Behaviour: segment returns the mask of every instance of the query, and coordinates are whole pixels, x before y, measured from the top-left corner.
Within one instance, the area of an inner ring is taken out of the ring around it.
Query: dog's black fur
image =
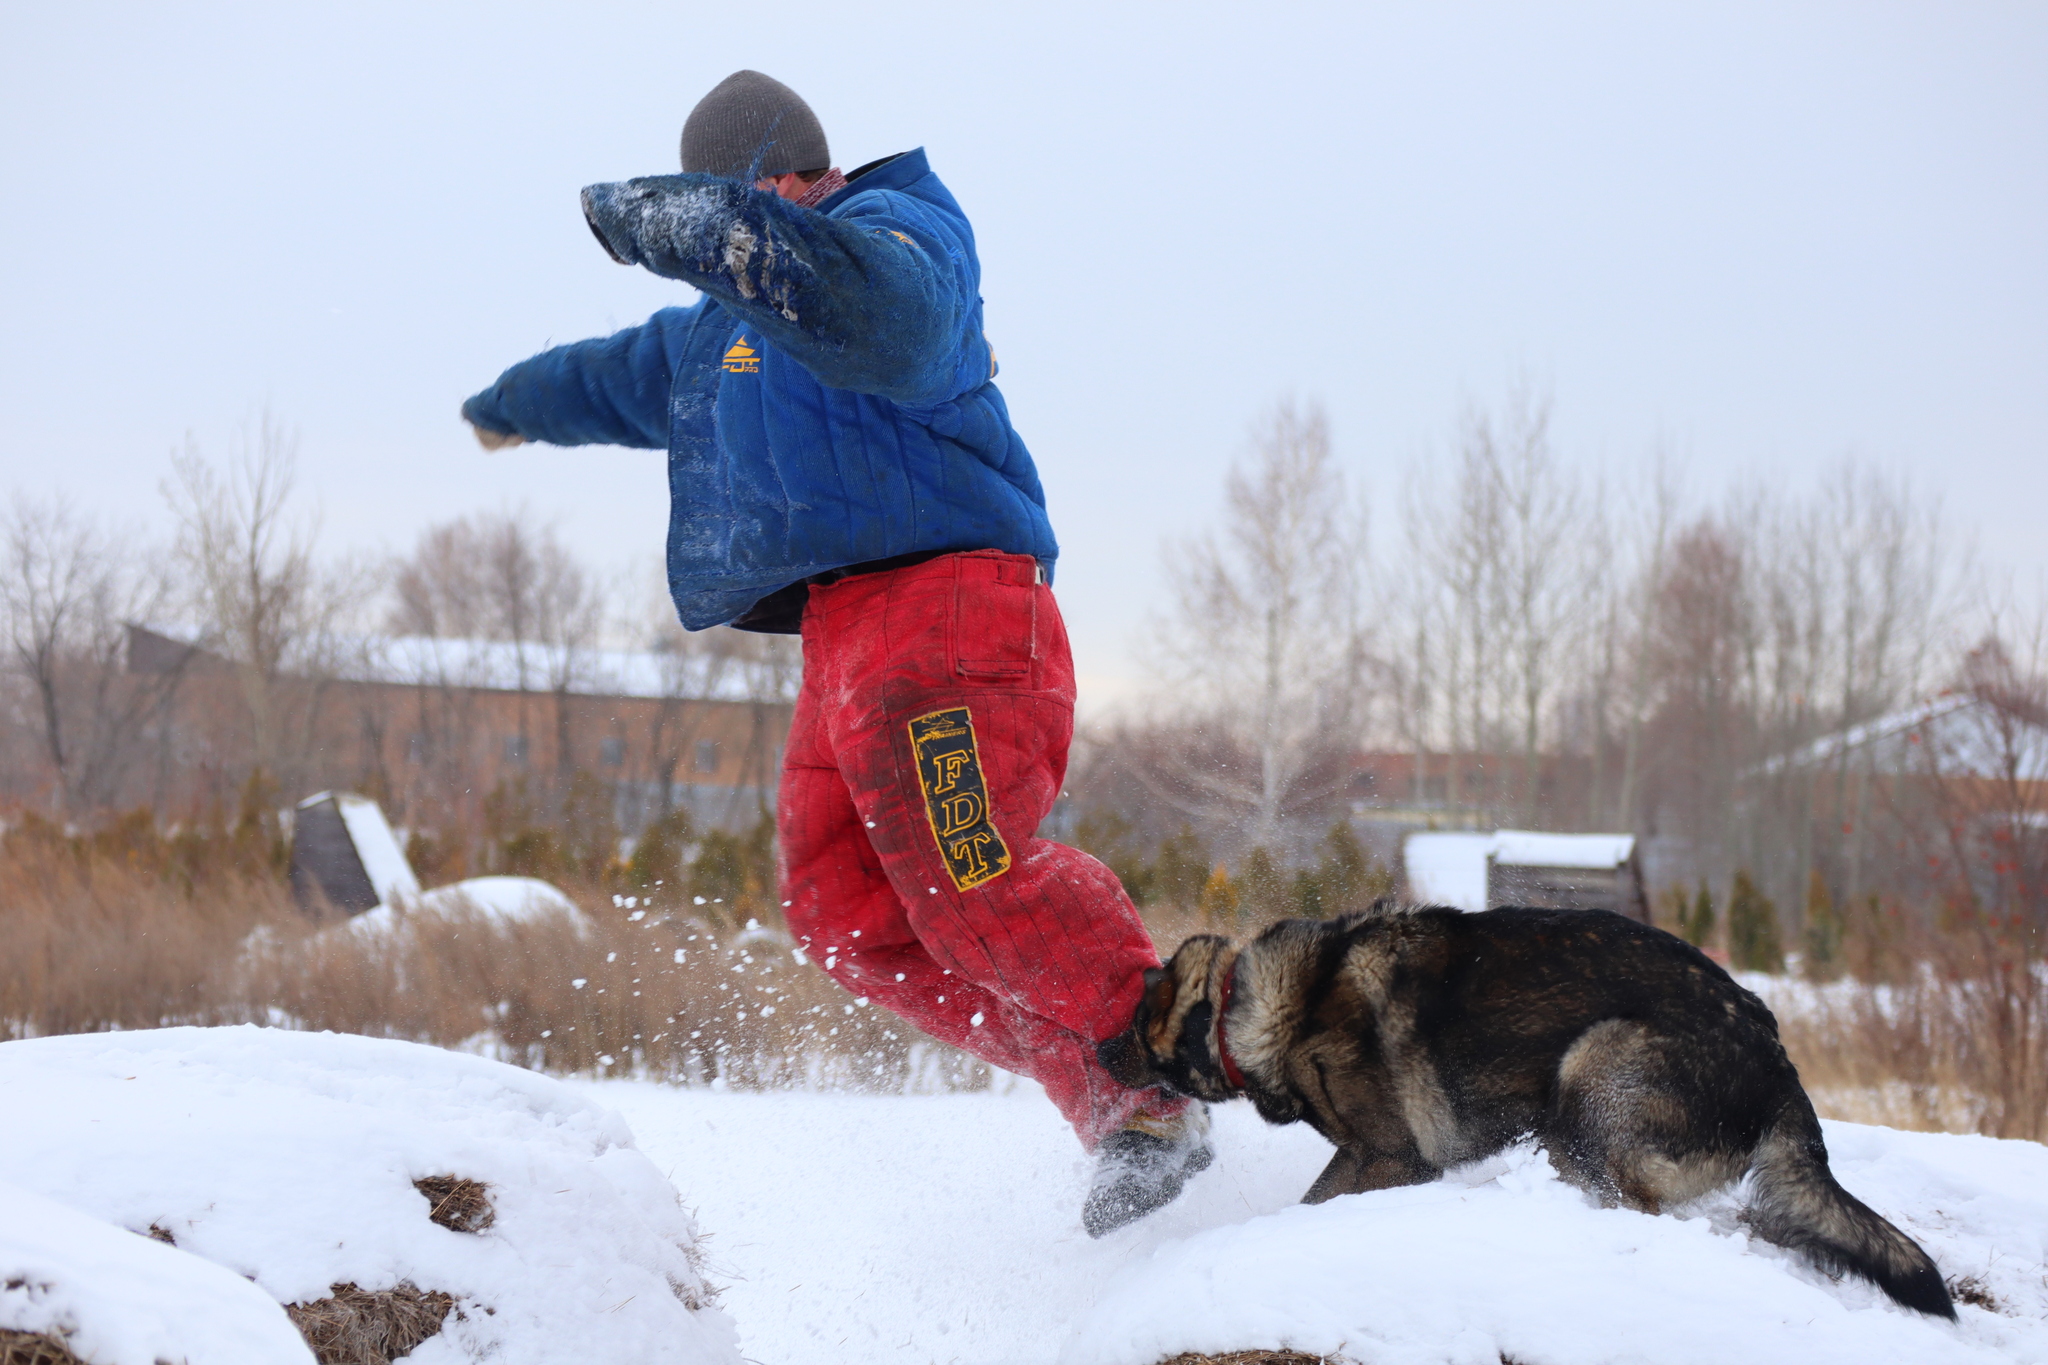
[[[1330,921],[1282,921],[1241,948],[1213,934],[1188,938],[1165,967],[1151,970],[1131,1028],[1098,1048],[1105,1069],[1131,1087],[1158,1085],[1210,1102],[1247,1095],[1269,1123],[1308,1122],[1339,1149],[1304,1201],[1424,1181],[1534,1135],[1563,1176],[1607,1201],[1654,1213],[1753,1173],[1749,1223],[1766,1239],[1801,1251],[1825,1269],[1868,1277],[1904,1306],[1953,1319],[1954,1309],[1937,1268],[1916,1243],[1841,1188],[1831,1174],[1819,1124],[1766,1006],[1702,953],[1674,936],[1604,911],[1505,909],[1477,913],[1386,903]],[[1242,1089],[1228,1080],[1218,1034],[1242,1076]]]

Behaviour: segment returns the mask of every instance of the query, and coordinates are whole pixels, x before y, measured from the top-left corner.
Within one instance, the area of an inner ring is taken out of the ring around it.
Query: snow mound
[[[497,1365],[552,1365],[570,1359],[729,1365],[738,1360],[734,1328],[714,1304],[697,1262],[698,1231],[665,1178],[636,1148],[624,1120],[559,1082],[499,1063],[404,1042],[240,1027],[52,1037],[0,1043],[0,1094],[35,1123],[0,1125],[0,1171],[44,1196],[129,1230],[162,1229],[181,1250],[250,1279],[277,1304],[326,1300],[340,1284],[376,1292],[408,1285],[454,1298],[442,1328],[408,1357],[421,1365],[488,1360]],[[419,1181],[451,1176],[485,1185],[490,1224],[476,1233],[439,1225]]]
[[[189,1365],[310,1365],[314,1357],[281,1307],[254,1284],[203,1259],[89,1217],[17,1186],[0,1183],[0,1329],[52,1335],[64,1339],[74,1354],[97,1365],[153,1365],[167,1359]]]
[[[516,876],[489,876],[469,879],[424,892],[400,895],[393,904],[384,904],[346,920],[341,927],[352,933],[374,935],[398,932],[414,917],[475,914],[500,924],[539,923],[560,919],[582,927],[586,922],[578,906],[560,889],[541,879]]]
[[[1111,1278],[1066,1345],[1061,1365],[1145,1365],[1181,1353],[1277,1346],[1360,1361],[1472,1365],[1593,1361],[1720,1365],[1730,1361],[1800,1361],[1802,1365],[2048,1361],[2048,1149],[2035,1145],[1827,1124],[1834,1169],[1842,1183],[1925,1245],[1950,1280],[1995,1306],[1960,1303],[1955,1326],[1900,1308],[1863,1280],[1833,1280],[1743,1231],[1733,1195],[1716,1195],[1681,1217],[1604,1209],[1558,1178],[1544,1153],[1527,1145],[1424,1185],[1287,1208],[1156,1247]]]
[[[1741,1231],[1730,1199],[1664,1218],[1601,1210],[1558,1180],[1537,1153],[1521,1149],[1427,1185],[1302,1207],[1298,1201],[1332,1151],[1307,1125],[1266,1126],[1244,1102],[1212,1108],[1215,1161],[1168,1207],[1098,1242],[1085,1236],[1077,1218],[1093,1166],[1037,1087],[1022,1081],[1009,1093],[900,1097],[795,1092],[743,1093],[608,1079],[570,1084],[628,1116],[657,1164],[689,1171],[707,1223],[746,1231],[718,1248],[745,1356],[764,1365],[925,1365],[1155,1365],[1185,1350],[1332,1349],[1363,1365],[1518,1362],[1522,1365],[1801,1365],[1857,1359],[1870,1365],[2048,1361],[2048,1156],[2041,1145],[1826,1123],[1834,1169],[1845,1185],[1919,1239],[1963,1294],[1956,1327],[1899,1309],[1862,1281],[1830,1281]]]

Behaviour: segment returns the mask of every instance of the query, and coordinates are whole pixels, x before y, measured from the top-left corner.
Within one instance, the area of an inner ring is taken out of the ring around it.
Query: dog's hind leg
[[[1654,1213],[1657,1201],[1624,1195],[1612,1166],[1613,1146],[1628,1124],[1628,1095],[1640,1064],[1641,1027],[1623,1020],[1608,1020],[1592,1026],[1575,1041],[1560,1061],[1553,1101],[1544,1130],[1539,1134],[1562,1178],[1598,1196],[1604,1204],[1625,1203]]]
[[[1746,1163],[1729,1154],[1699,1150],[1696,1134],[1701,1127],[1688,1112],[1657,1035],[1640,1021],[1612,1019],[1593,1025],[1572,1044],[1560,1063],[1554,1104],[1541,1135],[1561,1176],[1607,1202],[1650,1213],[1697,1197],[1738,1177]]]
[[[1340,1147],[1303,1197],[1303,1204],[1318,1204],[1336,1196],[1428,1182],[1440,1175],[1442,1171],[1429,1163],[1412,1147],[1406,1153],[1386,1154],[1353,1147]]]

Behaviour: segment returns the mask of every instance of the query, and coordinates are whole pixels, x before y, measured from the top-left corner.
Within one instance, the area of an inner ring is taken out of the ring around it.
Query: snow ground
[[[410,1357],[424,1365],[469,1361],[798,1365],[821,1360],[919,1365],[1151,1365],[1178,1352],[1289,1346],[1375,1365],[1724,1365],[2048,1363],[2048,1147],[1829,1123],[1826,1128],[1842,1182],[1921,1241],[1951,1279],[1974,1286],[1956,1327],[1899,1309],[1862,1281],[1835,1282],[1744,1234],[1728,1196],[1671,1218],[1600,1209],[1558,1180],[1540,1153],[1521,1148],[1425,1186],[1298,1206],[1329,1150],[1308,1128],[1268,1128],[1241,1102],[1215,1111],[1218,1161],[1168,1210],[1097,1243],[1077,1226],[1089,1163],[1036,1088],[1004,1078],[1004,1093],[882,1097],[810,1092],[738,1093],[628,1081],[558,1081],[472,1057],[391,1041],[239,1028],[86,1035],[0,1043],[0,1088],[18,1121],[0,1126],[0,1177],[29,1192],[0,1185],[0,1327],[67,1326],[105,1347],[95,1365],[147,1365],[158,1358],[254,1365],[303,1360],[277,1333],[279,1304],[323,1297],[336,1282],[383,1289],[404,1280],[456,1295],[461,1313]],[[460,1174],[490,1183],[498,1221],[481,1237],[432,1225],[414,1178]],[[692,1244],[707,1255],[724,1312],[702,1303]],[[155,1225],[176,1237],[175,1249],[137,1235]]]
[[[76,1354],[96,1365],[151,1365],[169,1359],[188,1365],[312,1365],[314,1356],[279,1304],[256,1286],[228,1270],[144,1236],[134,1234],[13,1185],[0,1183],[0,1328],[62,1336]]]
[[[1306,1127],[1268,1128],[1242,1103],[1215,1110],[1217,1161],[1170,1209],[1097,1243],[1077,1226],[1088,1164],[1050,1106],[1027,1085],[1010,1094],[915,1097],[720,1093],[625,1080],[576,1083],[629,1120],[642,1151],[686,1186],[746,1358],[767,1365],[823,1360],[922,1365],[1150,1365],[1179,1351],[1291,1346],[1381,1365],[1587,1365],[1591,1362],[1720,1365],[2048,1362],[2048,1147],[1828,1123],[1835,1170],[1845,1185],[1918,1238],[1952,1279],[1975,1278],[1999,1311],[1963,1304],[1955,1327],[1898,1308],[1861,1281],[1834,1282],[1742,1233],[1727,1197],[1678,1218],[1600,1209],[1557,1180],[1541,1154],[1522,1149],[1423,1186],[1301,1207],[1296,1202],[1330,1151]]]
[[[74,1304],[83,1330],[135,1337],[184,1280],[245,1276],[276,1305],[325,1299],[337,1283],[384,1291],[404,1282],[454,1296],[455,1311],[409,1359],[431,1365],[490,1359],[496,1365],[555,1365],[570,1360],[737,1365],[730,1321],[710,1303],[691,1256],[698,1236],[669,1181],[637,1150],[619,1117],[557,1080],[480,1058],[398,1041],[242,1027],[70,1035],[0,1043],[0,1087],[11,1121],[0,1125],[0,1177],[97,1221],[136,1286],[103,1283],[86,1260],[55,1258],[41,1222],[0,1221],[0,1285],[49,1264],[50,1296]],[[485,1182],[496,1221],[480,1234],[438,1226],[415,1179],[447,1175]],[[209,1355],[196,1340],[159,1353],[164,1359],[258,1365],[292,1356]],[[122,1356],[94,1365],[146,1365],[158,1355]],[[138,1235],[155,1227],[175,1239],[175,1251]]]

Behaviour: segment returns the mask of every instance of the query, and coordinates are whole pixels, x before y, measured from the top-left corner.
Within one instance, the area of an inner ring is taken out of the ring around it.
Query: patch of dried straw
[[[49,1334],[0,1329],[0,1365],[86,1365],[60,1338]]]
[[[456,1232],[478,1234],[493,1225],[496,1214],[488,1196],[489,1185],[471,1178],[448,1175],[422,1177],[414,1182],[415,1188],[430,1202],[430,1221]]]
[[[1286,1350],[1245,1350],[1218,1355],[1185,1353],[1160,1362],[1160,1365],[1346,1365],[1339,1357],[1316,1355]]]
[[[286,1306],[286,1311],[321,1365],[389,1365],[438,1333],[454,1303],[452,1296],[438,1291],[423,1291],[408,1282],[383,1291],[366,1291],[351,1283],[333,1285],[331,1298]]]

